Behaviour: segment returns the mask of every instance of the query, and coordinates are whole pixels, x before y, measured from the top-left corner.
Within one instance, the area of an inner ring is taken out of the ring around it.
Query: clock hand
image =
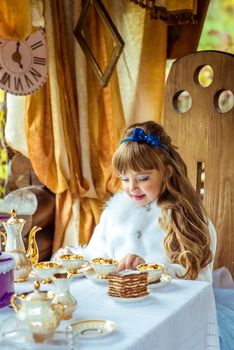
[[[13,61],[18,63],[21,69],[23,68],[23,66],[21,62],[22,57],[19,51],[20,43],[21,42],[17,42],[16,45],[16,50],[12,55],[12,57]]]

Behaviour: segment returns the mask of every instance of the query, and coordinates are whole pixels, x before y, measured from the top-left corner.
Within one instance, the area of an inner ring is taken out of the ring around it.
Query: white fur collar
[[[125,192],[118,192],[112,197],[108,200],[106,204],[106,208],[111,210],[111,213],[115,213],[118,217],[119,220],[124,220],[129,217],[141,218],[146,215],[144,214],[149,211],[154,212],[154,216],[158,210],[158,214],[162,211],[157,207],[156,202],[154,202],[147,206],[141,206],[136,204],[129,198]]]

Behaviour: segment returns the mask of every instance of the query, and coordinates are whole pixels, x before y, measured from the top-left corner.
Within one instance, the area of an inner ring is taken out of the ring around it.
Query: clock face
[[[47,49],[46,42],[43,30],[32,33],[25,41],[1,40],[0,38],[0,89],[16,95],[27,95],[32,94],[41,87],[45,83],[48,74],[47,57]]]

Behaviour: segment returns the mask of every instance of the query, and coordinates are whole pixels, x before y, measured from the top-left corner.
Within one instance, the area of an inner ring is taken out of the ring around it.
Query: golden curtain
[[[16,40],[22,40],[26,38],[32,31],[31,5],[30,0],[23,0],[19,1],[13,0],[1,0],[0,9],[0,38]]]
[[[43,88],[33,95],[27,97],[25,119],[25,124],[29,156],[36,174],[45,185],[56,194],[56,214],[54,250],[62,245],[80,242],[85,243],[90,239],[94,226],[98,222],[104,201],[119,187],[118,179],[112,174],[111,159],[126,126],[134,122],[148,120],[162,121],[162,107],[164,92],[165,69],[167,45],[167,26],[163,21],[150,19],[148,13],[134,4],[124,0],[112,1],[102,1],[125,42],[125,47],[107,87],[102,88],[74,36],[74,29],[82,10],[82,0],[45,0],[44,5],[44,12],[49,61],[49,79]],[[101,67],[105,67],[113,45],[107,31],[99,28],[100,22],[94,10],[86,33],[87,39],[95,53]],[[19,15],[12,28],[20,26],[22,19]],[[5,1],[9,11],[13,2]],[[26,34],[25,30],[17,37],[21,38]],[[29,4],[27,0],[19,2],[24,4]]]
[[[166,52],[167,46],[166,42],[167,30],[166,25],[160,21],[151,21],[149,17],[144,11],[125,1],[114,2],[102,1],[111,16],[125,42],[125,48],[107,87],[102,88],[89,64],[86,60],[80,46],[75,43],[75,66],[77,85],[79,121],[81,133],[80,137],[81,143],[82,169],[91,187],[80,199],[80,243],[86,243],[91,236],[94,226],[98,222],[104,201],[119,187],[119,183],[112,173],[111,164],[111,159],[126,126],[136,121],[152,119],[161,121],[162,107],[165,73]],[[90,9],[89,23],[85,31],[85,36],[100,67],[105,68],[112,47],[112,43],[105,27],[100,28],[99,19],[94,9]],[[74,28],[81,12],[81,6],[76,5],[73,18]],[[64,242],[71,241],[69,231]],[[86,165],[83,159],[87,159]]]
[[[63,25],[63,17],[64,13],[62,1],[45,1],[45,19],[49,61],[49,81],[47,85],[37,93],[29,97],[27,101],[26,127],[30,158],[34,169],[39,178],[50,190],[56,194],[55,230],[54,250],[62,245],[64,234],[72,213],[72,208],[73,198],[78,198],[87,190],[88,185],[82,178],[80,166],[80,149],[79,138],[75,136],[79,134],[79,128],[77,116],[77,104],[75,90],[72,77],[72,70],[68,58],[68,48],[66,44],[65,29]]]

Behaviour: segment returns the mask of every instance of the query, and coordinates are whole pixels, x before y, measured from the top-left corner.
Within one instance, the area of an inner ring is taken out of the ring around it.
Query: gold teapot
[[[35,342],[42,342],[52,337],[61,320],[63,316],[64,310],[64,305],[60,302],[53,302],[54,293],[46,291],[39,291],[40,285],[39,281],[34,281],[34,291],[26,294],[14,294],[11,298],[11,303],[13,307],[16,312],[18,319],[25,321],[28,328],[31,333]]]
[[[16,217],[16,213],[13,209],[11,212],[11,217],[6,221],[0,221],[5,229],[6,233],[1,232],[5,239],[5,251],[9,253],[13,257],[15,261],[14,272],[14,281],[18,282],[27,280],[28,276],[32,269],[32,265],[38,262],[39,257],[39,253],[35,238],[35,233],[41,229],[40,227],[34,226],[31,230],[29,234],[28,247],[26,252],[22,237],[22,230],[25,223],[25,219],[19,219]]]

